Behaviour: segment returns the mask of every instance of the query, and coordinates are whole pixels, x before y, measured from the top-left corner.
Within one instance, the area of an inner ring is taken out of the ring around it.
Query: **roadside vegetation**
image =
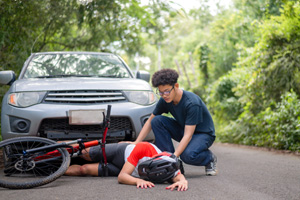
[[[152,73],[161,68],[175,68],[180,74],[180,84],[182,88],[195,92],[206,102],[214,117],[218,141],[241,144],[296,151],[300,152],[300,3],[295,0],[232,0],[232,4],[227,7],[218,6],[212,11],[208,0],[199,0],[199,7],[189,10],[175,7],[172,1],[149,0],[147,5],[138,0],[107,1],[103,0],[76,0],[14,1],[2,0],[0,4],[0,70],[13,70],[18,74],[25,60],[31,52],[69,50],[96,51],[107,51],[119,54],[127,61],[132,69],[146,70]],[[0,99],[4,92],[9,88],[1,86],[0,91]]]

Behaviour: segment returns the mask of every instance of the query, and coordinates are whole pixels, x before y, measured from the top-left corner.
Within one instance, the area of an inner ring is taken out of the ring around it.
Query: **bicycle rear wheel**
[[[0,143],[0,187],[8,188],[13,189],[27,189],[44,185],[51,182],[55,180],[64,174],[67,169],[70,163],[70,158],[69,154],[67,150],[63,148],[57,148],[57,154],[52,154],[48,152],[53,152],[53,150],[45,150],[32,153],[28,154],[24,154],[25,150],[33,149],[57,143],[54,141],[49,139],[36,137],[21,137],[19,138],[14,138],[5,140]]]

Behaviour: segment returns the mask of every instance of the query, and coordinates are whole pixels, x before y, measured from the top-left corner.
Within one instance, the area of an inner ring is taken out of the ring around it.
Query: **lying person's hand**
[[[146,181],[141,179],[137,181],[137,188],[140,188],[145,189],[143,188],[147,189],[145,188],[151,188],[155,186],[152,182],[148,181]]]
[[[173,191],[176,187],[177,189],[177,191],[186,191],[188,188],[188,181],[186,180],[181,180],[177,182],[176,182],[171,185],[165,188],[170,190]]]

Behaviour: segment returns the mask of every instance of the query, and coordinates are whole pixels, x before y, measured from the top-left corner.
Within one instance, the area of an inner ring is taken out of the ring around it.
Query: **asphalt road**
[[[49,184],[38,188],[26,190],[12,190],[0,188],[0,199],[12,199],[16,200],[20,199],[24,200],[28,199],[33,200],[70,199],[74,200],[81,199],[159,199],[168,199],[172,200],[179,199],[197,199],[212,200],[216,199],[221,200],[274,200],[278,199],[291,200],[300,200],[300,156],[291,155],[251,148],[222,144],[215,144],[211,148],[218,158],[218,164],[219,174],[214,177],[209,177],[205,176],[204,167],[200,167],[185,165],[186,177],[189,182],[189,187],[188,191],[182,192],[165,190],[166,184],[157,184],[154,188],[148,189],[138,189],[134,186],[131,186],[118,184],[116,177],[70,177],[64,176]]]

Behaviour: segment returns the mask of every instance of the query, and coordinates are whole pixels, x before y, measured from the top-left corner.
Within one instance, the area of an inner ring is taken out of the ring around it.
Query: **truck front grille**
[[[100,139],[104,131],[103,125],[69,125],[69,118],[60,118],[58,119],[44,119],[41,124],[39,130],[40,136],[57,140],[77,139],[81,138],[90,140],[91,139]],[[114,139],[123,140],[127,137],[130,137],[133,132],[133,128],[130,119],[126,117],[111,117],[110,125],[108,131],[107,135],[107,139]]]
[[[115,102],[126,101],[125,97],[121,91],[111,90],[81,90],[79,91],[50,91],[47,95],[43,102],[48,103],[54,103],[69,104],[76,103],[85,104],[102,103]]]

